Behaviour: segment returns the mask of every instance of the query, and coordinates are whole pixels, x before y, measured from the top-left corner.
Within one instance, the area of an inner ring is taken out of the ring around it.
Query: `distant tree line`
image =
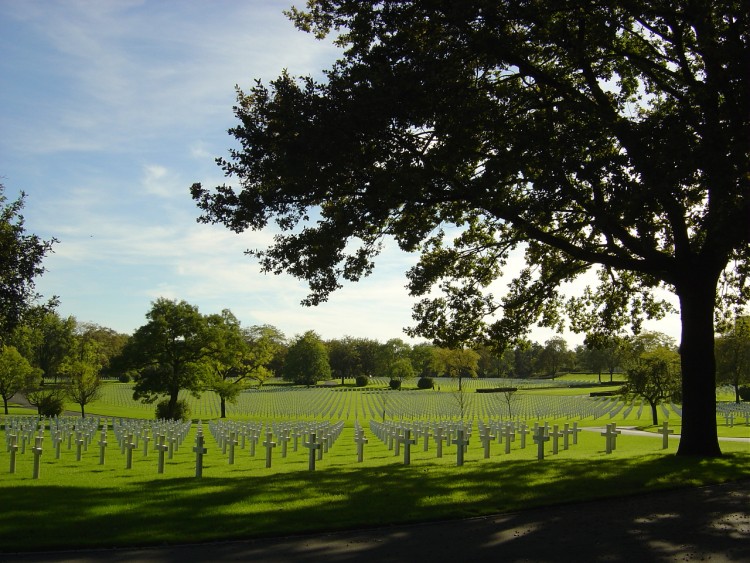
[[[633,336],[587,338],[584,343],[571,349],[563,337],[555,336],[542,343],[522,339],[500,352],[490,347],[447,349],[427,343],[411,344],[395,337],[383,343],[374,339],[346,336],[325,341],[313,330],[289,339],[273,325],[243,326],[230,310],[205,315],[188,302],[161,298],[154,301],[146,316],[147,322],[131,335],[62,315],[47,305],[28,308],[21,322],[5,337],[0,354],[0,393],[5,405],[17,393],[21,393],[44,414],[59,414],[66,400],[76,403],[84,416],[86,405],[97,399],[103,378],[116,378],[124,382],[133,382],[135,399],[156,404],[156,417],[181,418],[188,417],[187,404],[178,397],[182,390],[198,395],[207,390],[219,394],[222,417],[226,416],[226,404],[235,401],[242,391],[252,386],[260,386],[273,377],[303,386],[333,379],[345,384],[366,385],[373,378],[388,379],[393,389],[412,379],[418,388],[432,387],[432,378],[552,378],[567,373],[597,373],[601,382],[613,381],[615,373],[625,374],[628,383],[622,392],[648,400],[656,419],[656,405],[666,400],[679,400],[680,357],[674,340],[660,333],[646,332]],[[750,317],[741,317],[727,332],[717,337],[717,373],[721,382],[732,386],[738,402],[750,382]]]

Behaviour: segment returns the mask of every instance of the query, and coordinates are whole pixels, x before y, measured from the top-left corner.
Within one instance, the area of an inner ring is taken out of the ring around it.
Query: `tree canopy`
[[[328,356],[328,351],[324,343],[314,331],[307,331],[302,335],[298,336],[290,346],[286,358],[283,375],[284,379],[302,385],[314,385],[320,381],[330,379],[331,373]]]
[[[421,252],[420,262],[408,274],[410,292],[424,298],[415,305],[413,332],[450,348],[473,340],[501,344],[522,334],[532,322],[561,327],[566,309],[561,286],[596,267],[599,284],[577,298],[571,309],[590,313],[572,316],[573,329],[613,333],[629,320],[637,330],[641,319],[662,311],[652,290],[663,286],[678,296],[682,321],[683,426],[679,454],[719,455],[715,416],[714,316],[719,283],[732,290],[722,302],[740,306],[750,292],[750,112],[750,15],[740,0],[698,3],[685,0],[628,2],[569,0],[547,2],[420,0],[367,3],[353,0],[309,0],[307,10],[290,10],[295,25],[322,38],[333,35],[344,53],[321,80],[282,75],[267,86],[258,82],[247,93],[240,91],[235,111],[240,124],[230,130],[240,145],[218,164],[238,183],[209,190],[196,183],[191,189],[206,222],[220,222],[236,232],[275,225],[280,231],[269,248],[254,250],[264,271],[290,273],[308,281],[311,291],[305,304],[319,304],[345,280],[355,281],[370,273],[385,238],[393,237],[404,250]],[[513,252],[523,252],[526,264],[499,297],[487,289],[508,267]]]
[[[166,397],[165,415],[169,418],[179,418],[178,394],[182,389],[197,395],[202,389],[206,368],[204,361],[209,354],[213,335],[204,316],[199,313],[198,308],[186,302],[160,298],[152,303],[151,309],[146,315],[148,322],[136,330],[123,348],[117,364],[137,370],[133,398],[150,404],[160,397]]]
[[[45,241],[36,235],[27,233],[21,212],[24,206],[25,194],[21,194],[15,201],[7,201],[4,184],[0,183],[0,343],[4,342],[8,335],[20,322],[25,313],[39,297],[35,290],[34,280],[44,272],[42,261],[50,251],[55,240]]]

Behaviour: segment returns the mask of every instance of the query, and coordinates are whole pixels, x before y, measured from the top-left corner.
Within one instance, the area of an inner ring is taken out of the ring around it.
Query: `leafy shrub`
[[[390,388],[394,390],[399,390],[401,387],[401,381],[397,379],[390,379],[389,384]]]
[[[121,383],[130,383],[131,381],[131,376],[127,373],[123,373],[118,376],[118,381]]]
[[[355,385],[358,387],[364,387],[368,385],[369,383],[369,379],[367,376],[363,375],[358,375],[355,379]]]
[[[169,403],[169,399],[165,399],[156,404],[156,419],[181,420],[188,420],[190,411],[187,401],[183,400],[178,400],[172,412],[170,412]]]
[[[40,398],[37,404],[38,414],[45,417],[52,417],[59,416],[63,413],[64,407],[64,402],[62,397],[57,394],[50,394]]]
[[[417,387],[420,389],[430,389],[434,388],[434,382],[433,378],[424,376],[420,378],[417,383]]]
[[[743,385],[738,388],[738,393],[740,397],[741,400],[750,402],[750,385]]]

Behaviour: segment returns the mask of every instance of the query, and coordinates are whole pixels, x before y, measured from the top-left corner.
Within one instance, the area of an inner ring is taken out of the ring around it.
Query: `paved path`
[[[638,430],[633,426],[618,426],[617,430],[626,435],[630,435],[651,437],[663,439],[662,435],[658,433]],[[750,437],[723,437],[719,436],[717,440],[728,442],[745,442],[750,443]],[[599,432],[604,432],[607,427],[579,427],[582,431]],[[679,440],[682,436],[679,434],[670,434],[669,437],[672,440]],[[748,428],[748,432],[750,435],[750,428]]]
[[[561,561],[617,563],[708,560],[716,562],[750,562],[750,480],[734,483],[537,509],[465,520],[307,536],[137,549],[0,555],[4,563],[48,562],[53,563],[101,563],[105,562],[186,563],[209,561],[237,561],[325,563],[440,562],[554,562]]]

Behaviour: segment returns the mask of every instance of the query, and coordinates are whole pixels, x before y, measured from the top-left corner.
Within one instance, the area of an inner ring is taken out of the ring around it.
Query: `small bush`
[[[389,384],[390,388],[394,390],[399,390],[401,387],[401,381],[397,379],[390,379]]]
[[[62,398],[55,394],[51,394],[45,396],[40,399],[37,406],[39,416],[50,417],[60,416],[63,412],[64,408],[64,402]]]
[[[190,410],[187,401],[183,400],[178,400],[172,412],[170,412],[169,405],[169,399],[165,399],[156,404],[156,419],[179,420],[185,421],[189,419]]]
[[[750,385],[743,385],[738,388],[738,393],[740,397],[741,400],[744,401],[750,402]]]
[[[123,373],[118,376],[118,381],[121,383],[130,383],[131,381],[131,377],[128,373]]]
[[[422,377],[418,380],[417,385],[418,389],[433,389],[434,387],[434,382],[433,378],[429,377]]]
[[[355,378],[355,385],[358,387],[364,387],[368,385],[369,383],[369,378],[364,375],[360,375]]]

